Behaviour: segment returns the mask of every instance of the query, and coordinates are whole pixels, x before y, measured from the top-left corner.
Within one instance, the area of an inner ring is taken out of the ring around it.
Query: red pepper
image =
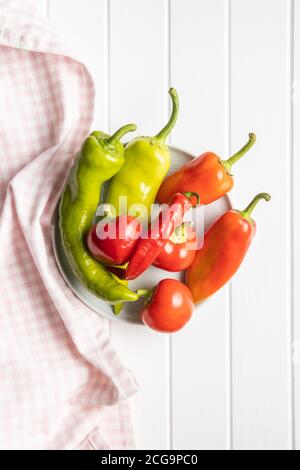
[[[248,143],[242,149],[227,160],[222,160],[214,153],[208,152],[196,158],[165,179],[161,186],[157,195],[157,202],[164,203],[170,199],[171,195],[177,192],[193,191],[199,195],[201,204],[208,204],[218,199],[223,196],[233,188],[234,181],[230,172],[231,168],[254,144],[256,140],[256,135],[250,132]]]
[[[90,252],[94,258],[106,264],[112,264],[121,265],[129,260],[132,254],[141,232],[141,225],[138,219],[131,216],[123,215],[109,221],[100,221],[89,230],[87,237],[87,245]]]
[[[201,302],[212,295],[229,281],[238,269],[245,256],[256,231],[256,226],[255,221],[251,218],[251,214],[258,201],[262,199],[270,201],[270,195],[266,193],[261,193],[256,196],[244,211],[231,210],[224,214],[210,229],[205,236],[203,248],[198,251],[194,261],[186,273],[186,283],[192,293],[195,303]]]
[[[128,280],[134,279],[144,272],[153,262],[160,253],[175,229],[182,221],[184,215],[193,205],[190,199],[192,196],[199,197],[194,193],[188,192],[186,193],[178,193],[174,194],[169,203],[169,206],[165,207],[154,222],[148,229],[145,237],[141,238],[138,243],[135,251],[124,274],[124,278]]]
[[[184,223],[176,228],[171,237],[167,242],[159,255],[152,264],[161,269],[172,272],[178,272],[186,270],[192,263],[195,257],[197,248],[197,238],[195,229],[188,223]]]
[[[179,281],[174,279],[163,279],[152,292],[141,290],[137,292],[141,295],[145,295],[147,300],[145,305],[141,313],[141,318],[144,324],[157,331],[169,333],[175,332],[183,328],[184,325],[188,322],[192,315],[194,306],[191,293],[185,285]]]

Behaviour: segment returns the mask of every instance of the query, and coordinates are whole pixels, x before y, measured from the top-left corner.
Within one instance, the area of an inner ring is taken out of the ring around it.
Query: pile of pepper
[[[65,252],[73,272],[92,293],[113,306],[115,314],[119,314],[125,302],[133,302],[145,296],[145,304],[140,314],[143,322],[153,329],[163,332],[174,332],[182,328],[191,317],[194,305],[204,301],[227,283],[238,269],[245,256],[256,230],[251,214],[258,201],[262,199],[268,201],[271,197],[266,193],[258,194],[244,211],[230,210],[218,219],[205,235],[202,244],[198,243],[195,229],[191,223],[184,222],[185,213],[199,204],[206,205],[222,197],[232,189],[234,182],[230,173],[232,166],[255,144],[256,138],[251,132],[247,144],[226,161],[211,152],[204,153],[166,178],[172,160],[166,140],[178,118],[179,106],[177,92],[173,88],[169,91],[172,101],[172,112],[168,123],[155,137],[137,137],[124,147],[120,140],[125,134],[137,130],[134,124],[125,125],[111,136],[98,131],[93,132],[84,142],[68,178],[59,206],[59,224],[61,237]],[[128,286],[128,282],[145,272],[151,265],[172,272],[185,271],[185,284],[173,279],[164,279],[151,291],[141,289],[134,293]],[[105,203],[103,217],[95,224],[95,214],[100,203]],[[105,182],[109,184],[106,199],[101,201],[102,187]],[[156,217],[151,217],[155,201],[161,205]]]

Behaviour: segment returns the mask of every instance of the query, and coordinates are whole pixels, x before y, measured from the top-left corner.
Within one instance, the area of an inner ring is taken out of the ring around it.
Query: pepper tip
[[[177,92],[175,88],[171,87],[169,90],[169,91],[170,96],[174,96],[176,97],[178,96]]]
[[[252,132],[250,133],[249,134],[249,139],[253,142],[255,143],[257,139],[256,134]]]
[[[271,195],[267,193],[265,193],[265,199],[266,201],[270,201],[271,199]]]

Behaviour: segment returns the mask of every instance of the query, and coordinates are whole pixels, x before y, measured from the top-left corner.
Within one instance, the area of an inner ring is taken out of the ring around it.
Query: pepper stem
[[[238,211],[241,215],[243,217],[249,221],[252,222],[251,215],[258,202],[263,199],[266,201],[270,201],[271,197],[268,193],[259,193],[259,194],[255,196],[248,206],[242,211]]]
[[[126,262],[126,263],[122,265],[112,264],[108,265],[108,267],[112,268],[116,268],[122,270],[126,270],[128,266],[129,262]]]
[[[112,145],[116,143],[116,141],[120,140],[123,136],[129,132],[134,132],[137,128],[138,127],[134,124],[128,124],[126,125],[125,125],[119,129],[110,137],[106,140],[106,142],[108,145]]]
[[[176,245],[178,244],[182,244],[188,241],[188,233],[187,229],[193,227],[193,223],[191,222],[185,222],[180,225],[176,227],[170,238],[170,241]]]
[[[197,204],[196,202],[197,206],[200,202],[200,197],[198,193],[194,192],[183,192],[182,194],[186,197],[187,197],[192,203],[191,198],[194,197],[197,199]]]
[[[147,297],[151,292],[151,290],[143,289],[139,289],[138,291],[137,289],[137,294],[141,297]]]
[[[139,297],[144,297],[145,299],[144,305],[147,305],[151,300],[155,290],[155,288],[153,289],[148,290],[146,289],[140,289],[136,292]]]
[[[165,127],[156,135],[156,138],[162,142],[165,142],[166,139],[170,133],[174,126],[177,120],[179,111],[179,102],[177,93],[175,89],[172,87],[169,91],[169,95],[171,96],[173,108],[172,107],[172,112],[169,120]]]
[[[221,160],[222,165],[223,165],[228,173],[230,173],[230,171],[233,165],[248,152],[255,143],[256,141],[256,136],[254,133],[250,133],[248,142],[236,153],[227,160]]]

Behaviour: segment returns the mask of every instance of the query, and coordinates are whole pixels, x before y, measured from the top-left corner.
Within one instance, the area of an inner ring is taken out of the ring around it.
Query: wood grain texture
[[[290,261],[289,257],[290,229],[289,225],[290,157],[287,151],[289,138],[287,126],[287,104],[289,85],[287,81],[287,60],[289,35],[287,18],[289,4],[284,0],[254,0],[244,1],[232,0],[231,33],[231,114],[232,144],[233,148],[239,147],[249,131],[256,131],[258,138],[256,147],[235,170],[237,184],[234,193],[235,206],[243,208],[256,193],[266,190],[272,194],[272,202],[265,204],[261,203],[254,215],[258,225],[257,235],[247,257],[233,283],[233,335],[233,443],[235,449],[290,449],[290,354],[289,334],[290,310]]]
[[[177,128],[172,137],[172,144],[191,150],[196,155],[212,149],[221,156],[226,156],[225,118],[226,102],[226,69],[224,59],[226,52],[224,44],[225,32],[225,2],[221,0],[171,0],[171,81],[179,91],[181,102],[180,119]],[[226,289],[222,289],[216,296],[197,308],[191,323],[182,331],[174,336],[172,342],[172,363],[173,441],[175,449],[226,449],[228,441],[227,426],[226,421],[229,417],[227,408],[228,396],[227,334],[226,324],[228,303]]]
[[[299,159],[300,151],[300,137],[299,133],[300,123],[300,35],[300,2],[297,0],[294,3],[294,13],[293,26],[294,32],[293,77],[293,144],[293,193],[294,199],[293,203],[294,227],[294,280],[294,336],[293,351],[295,384],[294,388],[295,406],[295,435],[296,449],[300,451],[300,320],[299,316],[300,308],[300,295],[299,291],[300,275],[300,249],[299,245],[300,233],[300,215],[299,211],[300,201],[300,189],[299,185],[300,169],[300,163]]]
[[[168,105],[168,87],[166,31],[166,2],[158,0],[110,0],[110,101],[111,129],[116,128],[126,122],[135,122],[139,125],[138,135],[154,135],[163,125],[167,117]],[[150,449],[167,449],[170,445],[169,429],[170,425],[169,407],[170,409],[168,341],[165,336],[156,334],[143,328],[124,325],[114,322],[112,326],[112,338],[122,356],[137,377],[141,390],[133,401],[136,426],[137,448]]]

